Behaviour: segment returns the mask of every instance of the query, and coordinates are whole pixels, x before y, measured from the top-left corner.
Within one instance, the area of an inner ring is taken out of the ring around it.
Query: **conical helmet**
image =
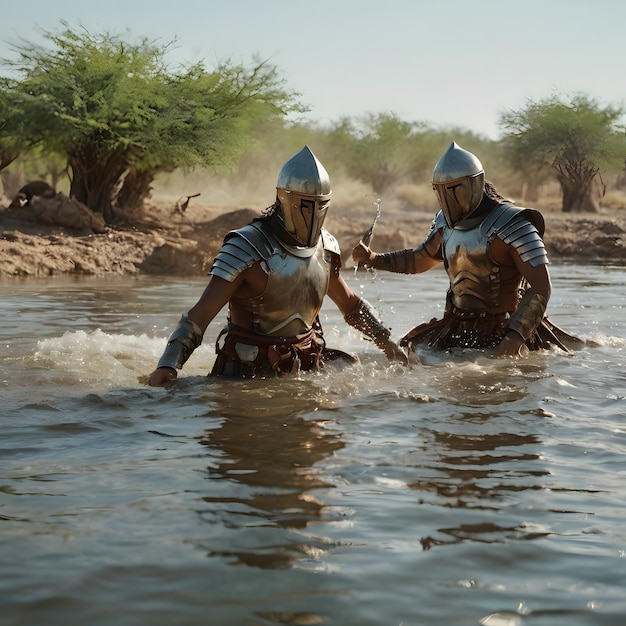
[[[432,184],[448,226],[452,228],[456,224],[464,219],[477,208],[483,196],[485,176],[483,167],[479,159],[472,153],[463,149],[453,141],[449,147],[438,160],[433,171]]]
[[[301,150],[290,158],[283,166],[278,176],[277,187],[277,196],[280,206],[280,213],[285,231],[292,237],[297,246],[311,247],[317,244],[330,202],[331,190],[330,179],[326,170],[306,144]]]

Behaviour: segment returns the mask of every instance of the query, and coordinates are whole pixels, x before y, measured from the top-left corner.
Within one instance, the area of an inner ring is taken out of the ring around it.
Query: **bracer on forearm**
[[[413,249],[404,249],[391,252],[383,253],[377,253],[372,264],[373,268],[392,272],[408,274],[414,273]]]
[[[373,268],[397,273],[412,274],[416,274],[416,260],[424,258],[428,258],[441,260],[440,250],[441,244],[441,235],[439,231],[433,231],[425,241],[413,248],[404,249],[385,253],[377,253],[371,264]]]
[[[360,299],[358,305],[350,312],[344,316],[345,321],[351,326],[369,338],[380,348],[384,350],[388,345],[391,332],[375,316],[369,304],[366,300]]]
[[[520,301],[515,311],[512,315],[507,326],[507,330],[512,330],[517,332],[525,341],[531,337],[534,331],[538,328],[542,321],[547,307],[547,300],[543,295],[527,292]]]
[[[161,358],[158,363],[157,367],[169,367],[173,369],[181,369],[183,365],[189,358],[194,350],[202,343],[203,333],[195,323],[189,319],[188,314],[184,313],[181,317],[176,328],[168,339],[168,343]]]

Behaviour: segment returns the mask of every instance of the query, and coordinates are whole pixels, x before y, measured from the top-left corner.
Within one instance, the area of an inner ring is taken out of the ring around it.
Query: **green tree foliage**
[[[383,195],[403,184],[430,185],[434,165],[453,140],[484,158],[485,167],[498,163],[494,153],[494,142],[476,135],[470,131],[456,127],[436,129],[423,122],[410,122],[403,120],[394,113],[372,113],[359,118],[343,117],[328,130],[324,143],[330,154],[341,161],[342,169],[349,175],[371,186],[376,195]],[[495,173],[503,171],[499,165],[490,170]]]
[[[394,113],[367,114],[360,119],[342,118],[330,129],[329,137],[336,150],[342,152],[347,173],[364,182],[370,184],[375,194],[382,195],[390,188],[424,166],[424,151],[417,149],[415,145],[423,128],[421,124],[402,120]]]
[[[33,141],[28,138],[26,131],[23,109],[19,101],[12,97],[13,81],[7,78],[0,78],[0,171],[6,168],[21,155],[27,152]]]
[[[285,89],[275,67],[256,59],[250,67],[224,62],[211,73],[200,64],[171,70],[164,60],[172,44],[161,46],[144,38],[134,45],[111,33],[93,35],[83,30],[77,32],[65,26],[60,34],[44,33],[49,47],[23,42],[15,46],[17,60],[6,63],[20,77],[8,84],[6,92],[22,109],[24,130],[22,140],[37,138],[45,150],[66,156],[70,179],[70,194],[93,210],[102,213],[107,222],[115,221],[117,207],[125,214],[141,208],[157,173],[187,167],[218,168],[232,166],[251,138],[258,120],[282,116],[301,109],[296,94]]]
[[[626,154],[626,139],[623,126],[618,124],[624,112],[622,108],[604,107],[583,93],[565,101],[557,95],[537,102],[531,101],[522,109],[505,113],[500,117],[500,125],[504,130],[503,141],[514,164],[528,172],[534,167],[549,167],[560,184],[563,195],[563,212],[596,212],[599,208],[599,201],[604,193],[604,184],[601,177],[602,173],[622,168]]]
[[[326,133],[311,125],[293,121],[288,122],[283,119],[261,119],[256,126],[255,141],[247,145],[235,167],[226,172],[218,171],[213,180],[225,181],[234,186],[242,193],[250,196],[265,195],[268,206],[275,200],[275,185],[280,169],[287,159],[301,150],[304,145],[309,145],[331,173],[331,180],[335,179],[336,170],[327,146]],[[209,180],[205,174],[205,180]]]

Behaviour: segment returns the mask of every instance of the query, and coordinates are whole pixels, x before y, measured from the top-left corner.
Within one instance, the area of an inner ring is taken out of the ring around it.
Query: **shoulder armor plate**
[[[275,251],[274,245],[270,239],[264,232],[262,228],[253,223],[237,230],[231,231],[224,237],[224,242],[211,267],[209,274],[221,277],[229,282],[233,281],[240,273],[260,260],[269,260]]]
[[[324,250],[340,255],[340,246],[336,238],[330,233],[326,229],[322,228],[321,233],[321,237]]]
[[[441,256],[439,253],[441,242],[440,238],[436,239],[436,237],[447,225],[443,212],[440,210],[435,216],[432,222],[430,231],[423,242],[413,248],[413,253],[417,253],[441,260]]]
[[[431,228],[431,235],[435,231],[447,225],[443,211],[438,211],[433,220]]]
[[[539,212],[532,209],[525,209],[506,204],[498,207],[486,218],[481,227],[482,232],[490,239],[495,235],[506,243],[514,246],[523,262],[529,262],[533,267],[549,263],[542,236],[545,228],[543,217]]]

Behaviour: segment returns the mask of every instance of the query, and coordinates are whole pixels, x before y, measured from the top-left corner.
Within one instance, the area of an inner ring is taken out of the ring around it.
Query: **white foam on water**
[[[137,383],[137,376],[149,374],[156,366],[168,339],[164,337],[150,337],[146,335],[109,334],[99,329],[88,332],[82,330],[65,332],[62,336],[44,339],[38,342],[34,358],[38,364],[76,376],[80,381],[91,380],[107,381],[114,385]],[[201,345],[194,353],[193,360],[184,370],[190,374],[205,373],[211,368],[214,358],[213,345]]]

